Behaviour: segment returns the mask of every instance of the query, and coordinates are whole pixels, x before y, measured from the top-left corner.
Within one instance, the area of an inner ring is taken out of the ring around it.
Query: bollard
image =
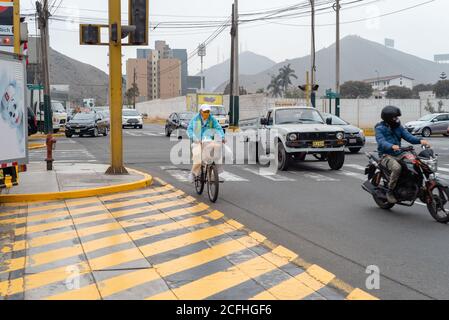
[[[54,163],[53,154],[53,150],[55,149],[56,145],[56,140],[57,139],[53,138],[52,134],[48,134],[46,140],[47,152],[47,156],[46,160],[47,164],[47,171],[52,171],[53,169],[53,161]]]

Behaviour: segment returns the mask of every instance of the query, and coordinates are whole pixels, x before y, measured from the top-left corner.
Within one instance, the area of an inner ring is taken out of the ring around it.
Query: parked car
[[[38,127],[37,118],[31,107],[28,107],[28,136],[35,134],[38,132]]]
[[[326,113],[323,113],[323,117],[327,119],[330,118],[332,119],[332,125],[340,127],[345,130],[345,138],[347,141],[346,146],[350,152],[355,154],[360,152],[361,149],[365,146],[366,142],[366,138],[363,130],[334,115]]]
[[[85,135],[89,135],[94,137],[98,137],[101,133],[103,136],[107,136],[109,131],[109,125],[107,120],[103,119],[102,115],[97,113],[78,113],[67,123],[65,133],[66,137],[70,138],[74,135],[77,135],[81,137]]]
[[[194,116],[195,114],[192,112],[183,112],[179,113],[172,113],[166,121],[165,129],[165,133],[167,137],[170,137],[171,133],[176,130],[179,129],[187,130],[188,127],[190,122]]]
[[[60,130],[64,128],[67,122],[68,115],[62,103],[58,101],[51,101],[51,105],[53,117],[52,121],[53,125],[53,132],[56,133]],[[44,103],[40,103],[39,105],[39,109],[37,110],[36,115],[38,119],[38,123],[39,127],[43,129],[44,125],[45,114],[44,107]]]
[[[139,114],[137,110],[131,109],[123,109],[122,112],[122,126],[123,128],[128,127],[143,129],[143,117]]]
[[[211,113],[217,120],[224,130],[226,130],[228,127],[229,129],[229,118],[228,114],[227,114],[224,106],[220,105],[214,105],[212,106],[211,107]]]
[[[432,135],[439,134],[448,135],[447,130],[449,126],[449,113],[439,113],[437,114],[431,114],[427,115],[416,121],[406,123],[405,128],[411,133],[415,135],[421,135],[424,137],[429,137]]]

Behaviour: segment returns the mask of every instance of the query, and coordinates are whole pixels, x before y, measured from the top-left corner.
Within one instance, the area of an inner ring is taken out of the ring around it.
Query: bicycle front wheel
[[[215,165],[211,165],[207,171],[208,190],[208,194],[210,201],[214,203],[217,201],[219,192],[219,180],[218,171]]]
[[[200,176],[196,177],[195,180],[195,188],[198,195],[202,195],[202,194],[204,190],[205,180],[205,176],[202,168],[201,171]]]

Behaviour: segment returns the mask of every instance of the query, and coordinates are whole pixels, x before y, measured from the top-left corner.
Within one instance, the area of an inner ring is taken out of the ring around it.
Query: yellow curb
[[[46,148],[46,144],[31,144],[28,146],[28,150],[32,150]]]
[[[373,128],[364,128],[363,130],[365,134],[365,136],[370,137],[371,137],[375,136],[375,132]]]
[[[29,140],[33,140],[46,139],[47,135],[43,134],[37,134],[33,135],[28,138]],[[65,134],[63,133],[55,133],[57,134],[52,134],[53,137],[65,137]]]
[[[25,202],[48,201],[74,199],[90,197],[115,193],[131,191],[148,187],[153,183],[153,177],[145,173],[132,169],[126,169],[129,171],[144,176],[144,178],[138,181],[134,182],[111,186],[97,188],[68,191],[49,193],[28,194],[12,195],[0,195],[0,203],[16,203]]]

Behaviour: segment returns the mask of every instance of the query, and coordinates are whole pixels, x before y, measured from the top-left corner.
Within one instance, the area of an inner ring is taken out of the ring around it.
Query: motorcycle
[[[397,186],[394,192],[395,196],[398,201],[397,205],[412,207],[418,199],[427,206],[427,208],[431,215],[437,222],[445,224],[449,223],[449,188],[447,184],[438,179],[437,175],[438,167],[438,156],[431,148],[423,146],[423,151],[417,154],[413,146],[400,149],[401,155],[399,161],[402,167],[401,175]],[[388,169],[381,164],[381,160],[375,153],[366,153],[369,163],[365,170],[368,180],[361,186],[364,190],[371,194],[374,200],[379,207],[386,210],[393,208],[396,205],[388,202],[387,197],[390,173]]]

